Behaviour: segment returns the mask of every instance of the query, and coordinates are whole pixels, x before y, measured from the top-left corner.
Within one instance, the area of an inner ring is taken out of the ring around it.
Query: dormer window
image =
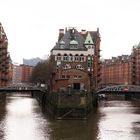
[[[71,42],[70,40],[70,49],[77,49],[78,47],[78,42],[76,40],[72,40]]]
[[[60,41],[60,48],[63,49],[64,49],[65,45],[65,42],[64,41]]]

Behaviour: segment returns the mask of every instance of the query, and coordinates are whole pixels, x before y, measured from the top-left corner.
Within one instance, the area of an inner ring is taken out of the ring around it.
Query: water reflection
[[[3,128],[5,133],[5,135],[4,139],[7,140],[44,140],[44,138],[48,138],[47,137],[46,133],[43,133],[43,136],[40,130],[44,129],[42,127],[45,123],[46,125],[46,120],[42,117],[39,109],[35,101],[31,98],[15,96],[16,97],[9,97],[7,101],[6,111],[5,122],[5,127]]]
[[[136,102],[123,101],[114,101],[100,102],[99,108],[90,115],[89,120],[55,120],[48,117],[47,114],[42,113],[41,109],[38,105],[36,100],[29,97],[12,96],[8,96],[6,104],[0,106],[0,139],[3,140],[139,140],[140,136],[140,103]]]
[[[88,120],[57,120],[52,123],[50,123],[49,127],[51,130],[50,136],[50,140],[62,140],[60,139],[65,140],[89,140],[93,139],[94,140],[97,136],[98,131],[97,122],[97,117],[95,114],[94,119],[92,118],[87,121]]]
[[[5,124],[5,120],[4,122],[6,111],[6,105],[5,101],[4,101],[0,103],[0,139],[1,140],[4,138],[4,130],[2,129],[1,128],[4,128]]]
[[[140,103],[134,104],[132,103],[134,102],[122,101],[112,101],[108,102],[105,102],[106,105],[100,107],[100,111],[102,115],[101,119],[100,120],[99,126],[100,130],[98,139],[105,140],[109,138],[109,139],[114,140],[112,139],[121,140],[139,140],[140,136],[137,132],[137,134],[133,131],[133,124],[136,122],[140,122]],[[136,130],[140,133],[140,129],[135,128],[137,129]],[[136,111],[139,113],[137,114],[133,113]],[[136,124],[134,125],[135,127],[136,125]],[[140,125],[139,126],[140,128]]]

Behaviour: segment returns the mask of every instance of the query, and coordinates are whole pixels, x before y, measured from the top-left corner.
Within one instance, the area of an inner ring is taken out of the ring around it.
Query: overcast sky
[[[71,27],[76,27],[79,32],[81,29],[92,30],[97,30],[97,27],[99,27],[101,38],[101,54],[102,58],[111,58],[112,56],[116,56],[124,54],[130,54],[133,46],[139,43],[140,39],[140,0],[0,0],[0,20],[8,37],[9,43],[8,52],[9,50],[13,62],[22,63],[22,57],[27,59],[35,57],[42,57],[46,55],[50,54],[50,50],[52,49],[56,42],[58,37],[58,32],[60,28]]]

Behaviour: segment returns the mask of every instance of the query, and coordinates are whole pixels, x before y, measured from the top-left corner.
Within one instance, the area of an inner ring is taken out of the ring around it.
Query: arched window
[[[79,55],[77,53],[75,56],[75,61],[79,61]]]
[[[80,62],[84,62],[84,55],[82,53],[80,56]]]
[[[71,54],[69,54],[69,61],[73,61],[73,55]]]
[[[60,61],[61,61],[61,54],[59,52],[57,55],[57,60]]]
[[[63,61],[68,61],[68,57],[67,54],[64,54],[63,59]]]

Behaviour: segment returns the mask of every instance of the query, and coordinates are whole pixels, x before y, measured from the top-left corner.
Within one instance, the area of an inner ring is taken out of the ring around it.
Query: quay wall
[[[140,101],[140,93],[134,93],[129,95],[128,94],[128,99],[135,100],[136,100]]]
[[[44,111],[47,112],[55,118],[58,119],[87,119],[88,115],[91,111],[93,107],[92,98],[92,94],[81,92],[76,92],[72,94],[59,92],[60,93],[50,93],[47,91],[43,92],[34,92],[33,95],[37,100],[41,106]]]
[[[5,101],[6,97],[6,93],[0,93],[0,103],[4,103],[2,102]]]

